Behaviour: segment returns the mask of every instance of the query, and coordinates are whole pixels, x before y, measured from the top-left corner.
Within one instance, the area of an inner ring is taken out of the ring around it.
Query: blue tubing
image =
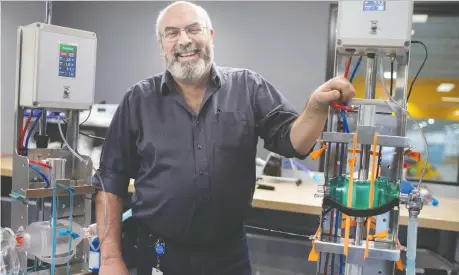
[[[350,78],[350,79],[351,84],[355,76],[359,66],[362,59],[362,55],[361,58],[360,56],[355,66]]]
[[[30,168],[36,172],[45,182],[46,183],[45,188],[49,188],[50,184],[49,180],[46,175],[42,173],[40,169],[38,167],[31,164],[29,164],[29,168]]]
[[[25,149],[25,156],[29,155],[28,154],[28,146],[29,140],[34,130],[34,129],[38,123],[39,119],[40,121],[41,114],[41,110],[39,114],[39,115],[35,120],[28,132],[24,145],[23,152]]]
[[[70,226],[69,231],[70,229],[69,240],[69,248],[68,253],[69,257],[71,255],[72,243],[73,238],[71,233],[73,233],[73,225],[72,227],[73,221],[73,189],[70,187],[67,188],[69,195],[70,205],[69,220]],[[70,275],[70,259],[67,263],[67,267],[66,269],[67,275]]]
[[[347,121],[346,115],[344,111],[344,110],[339,111],[341,112],[341,117],[342,115],[344,129],[346,133],[349,133],[350,131]]]
[[[52,209],[53,207],[52,222],[53,222],[52,227],[52,256],[51,271],[51,275],[55,275],[55,266],[56,246],[56,240],[57,236],[56,232],[57,216],[57,186],[54,186],[53,191],[53,196],[52,201],[53,199],[53,204]]]

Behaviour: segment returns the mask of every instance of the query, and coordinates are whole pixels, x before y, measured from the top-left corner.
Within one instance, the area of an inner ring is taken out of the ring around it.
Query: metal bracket
[[[395,136],[382,135],[378,135],[377,144],[381,146],[401,148],[406,148],[410,147],[410,142],[409,138],[405,137]],[[325,142],[340,143],[353,143],[354,133],[325,132],[323,134],[323,139]],[[363,132],[361,138],[359,133],[358,140],[359,144],[366,145],[373,145],[373,137]],[[359,126],[362,127],[368,127],[366,126]],[[366,131],[366,129],[360,131]]]
[[[398,261],[400,257],[400,250],[396,249],[394,245],[389,243],[378,242],[370,241],[368,251],[369,252],[368,257],[374,259],[390,261]],[[333,243],[321,241],[316,239],[314,243],[314,246],[317,251],[330,253],[344,255],[344,246],[343,241],[345,240],[341,238],[341,243]],[[351,261],[357,264],[361,264],[362,260],[364,260],[364,254],[365,250],[366,240],[362,240],[361,245],[357,245],[351,244],[348,245],[348,251],[347,262]]]

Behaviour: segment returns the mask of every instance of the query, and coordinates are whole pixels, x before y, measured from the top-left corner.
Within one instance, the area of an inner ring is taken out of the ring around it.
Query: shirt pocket
[[[246,113],[237,111],[235,112],[221,112],[215,117],[213,131],[214,142],[217,149],[226,150],[234,150],[246,148],[248,146],[250,138],[249,137],[249,122]]]

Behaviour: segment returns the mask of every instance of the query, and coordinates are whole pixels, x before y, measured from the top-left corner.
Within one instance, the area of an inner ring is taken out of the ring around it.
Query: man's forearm
[[[296,120],[293,124],[291,129],[290,136],[291,142],[294,148],[299,154],[303,155],[307,154],[320,136],[323,130],[326,120],[328,116],[328,108],[319,108],[314,104],[308,103],[303,112]]]
[[[121,213],[123,209],[123,204],[121,199],[117,196],[111,193],[101,191],[97,193],[96,204],[96,214],[97,226],[101,245],[102,261],[122,257],[121,246]],[[106,195],[108,204],[107,207],[107,218],[106,220],[107,224],[105,224],[105,200],[104,195]]]

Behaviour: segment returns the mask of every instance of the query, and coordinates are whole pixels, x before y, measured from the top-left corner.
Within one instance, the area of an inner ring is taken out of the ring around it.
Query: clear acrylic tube
[[[416,273],[416,260],[417,240],[418,218],[415,216],[410,215],[408,219],[408,224],[407,231],[408,229],[407,240],[407,248],[406,271],[406,275],[415,275]]]

